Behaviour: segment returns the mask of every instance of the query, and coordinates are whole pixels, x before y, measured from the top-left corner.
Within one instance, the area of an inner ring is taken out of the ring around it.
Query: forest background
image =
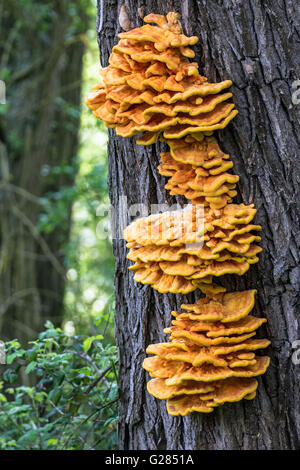
[[[2,87],[0,114],[0,339],[6,342],[6,364],[0,366],[0,449],[113,449],[116,445],[117,401],[117,359],[114,335],[113,260],[111,240],[97,236],[97,226],[104,218],[97,215],[97,208],[109,203],[107,185],[107,131],[101,122],[96,120],[84,104],[84,100],[98,76],[99,56],[96,34],[96,6],[94,0],[21,0],[0,0],[0,78]]]

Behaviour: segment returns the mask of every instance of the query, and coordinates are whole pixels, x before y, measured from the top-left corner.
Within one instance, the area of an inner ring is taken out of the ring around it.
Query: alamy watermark
[[[0,80],[0,104],[6,104],[6,86],[4,81]]]
[[[0,365],[6,364],[6,360],[5,343],[2,341],[0,341]]]
[[[300,104],[300,79],[293,81],[292,85],[292,89],[295,89],[292,94],[292,102],[295,106],[296,105]]]
[[[292,361],[294,365],[299,365],[300,363],[300,340],[295,340],[292,344],[292,349],[296,349],[295,350],[292,355]]]
[[[190,238],[199,247],[203,245],[204,223],[204,206],[200,204],[195,205],[187,204],[182,207],[178,204],[169,205],[165,203],[161,204],[151,204],[150,208],[146,203],[139,203],[128,205],[126,196],[121,196],[116,206],[105,204],[99,205],[96,210],[96,216],[103,218],[97,225],[96,230],[96,234],[99,239],[109,239],[111,240],[124,239],[124,230],[130,223],[139,218],[144,217],[148,217],[147,224],[147,235],[150,239],[157,236],[159,237],[168,231],[170,238],[180,238],[185,236],[186,234],[195,235]],[[158,214],[164,214],[160,219]],[[160,223],[160,230],[158,230],[158,223]]]

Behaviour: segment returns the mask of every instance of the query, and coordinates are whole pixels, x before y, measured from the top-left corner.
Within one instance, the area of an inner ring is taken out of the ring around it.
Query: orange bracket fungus
[[[129,137],[143,133],[137,143],[148,145],[155,142],[160,134],[166,139],[179,139],[190,134],[209,133],[215,130],[224,128],[237,113],[233,104],[226,101],[232,97],[231,93],[220,93],[233,83],[229,80],[219,83],[209,83],[206,78],[199,74],[198,64],[189,60],[195,55],[190,46],[197,42],[197,37],[188,38],[182,32],[177,20],[178,14],[170,13],[166,16],[152,14],[145,17],[144,21],[156,25],[147,25],[119,34],[120,41],[113,49],[109,61],[109,66],[100,70],[101,81],[95,87],[95,91],[87,97],[86,102],[97,118],[102,119],[107,127],[116,129],[117,136]]]
[[[254,305],[254,297],[256,290],[239,292],[214,294],[200,299],[195,305],[184,305],[180,306],[187,312],[171,312],[174,317],[171,328],[167,328],[165,332],[171,334],[171,341],[167,343],[156,344],[148,346],[146,353],[155,355],[144,360],[143,366],[153,378],[147,385],[148,392],[160,399],[167,399],[167,409],[170,414],[184,416],[192,411],[204,412],[208,413],[218,406],[226,402],[239,401],[244,398],[249,400],[254,398],[258,384],[255,378],[265,372],[269,364],[269,358],[265,356],[255,356],[255,350],[268,347],[270,341],[263,339],[253,339],[257,328],[267,320],[248,315]]]
[[[210,207],[214,209],[219,209],[232,202],[232,199],[237,193],[235,189],[239,178],[237,175],[233,175],[227,172],[234,165],[229,159],[229,155],[223,153],[220,149],[216,140],[212,137],[207,137],[201,142],[188,135],[188,138],[175,140],[165,140],[168,144],[170,148],[170,152],[162,153],[161,158],[162,162],[158,168],[159,173],[170,178],[165,188],[169,190],[171,195],[183,195],[194,204],[202,204]]]
[[[254,306],[255,290],[226,293],[224,288],[213,283],[213,278],[228,274],[243,275],[253,263],[258,262],[260,226],[253,223],[256,210],[253,205],[236,204],[232,203],[239,177],[229,172],[233,166],[228,154],[223,153],[213,135],[214,130],[223,129],[238,113],[230,99],[233,94],[227,91],[232,84],[230,80],[210,84],[206,77],[200,75],[197,63],[191,61],[195,55],[191,48],[199,38],[184,36],[178,20],[178,14],[171,12],[166,15],[150,14],[144,18],[146,25],[119,34],[120,41],[113,48],[108,67],[100,69],[100,81],[85,101],[97,118],[102,119],[108,128],[115,128],[117,135],[124,137],[138,136],[137,145],[151,145],[159,139],[169,145],[169,151],[161,154],[161,163],[158,168],[159,173],[169,179],[165,187],[172,195],[183,195],[190,203],[185,209],[153,215],[136,220],[125,229],[124,235],[129,251],[127,258],[135,263],[129,267],[136,281],[150,285],[160,293],[177,293],[186,294],[198,288],[206,295],[193,304],[182,305],[183,312],[171,312],[175,318],[165,332],[170,334],[170,342],[150,345],[146,352],[154,356],[144,359],[143,367],[153,377],[147,384],[148,392],[158,399],[167,399],[167,411],[172,415],[185,415],[193,411],[208,413],[223,403],[254,399],[258,383],[256,377],[264,373],[269,365],[269,357],[255,355],[255,350],[269,346],[269,340],[253,338],[256,331],[267,320],[249,315]],[[198,209],[202,206],[202,224],[198,225]]]
[[[204,208],[204,226],[197,231],[196,206],[182,210],[154,215],[136,220],[125,229],[124,236],[128,243],[129,251],[127,258],[135,262],[129,269],[133,271],[135,280],[144,284],[149,284],[161,293],[169,292],[187,294],[203,284],[212,283],[212,276],[221,276],[225,274],[235,274],[242,275],[248,270],[250,265],[258,261],[257,255],[262,249],[253,242],[260,241],[260,237],[251,233],[262,228],[251,223],[256,211],[252,206],[229,204],[221,209]]]

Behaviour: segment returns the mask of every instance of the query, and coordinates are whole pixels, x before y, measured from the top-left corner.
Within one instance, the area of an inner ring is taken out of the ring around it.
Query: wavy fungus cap
[[[256,290],[250,290],[246,291],[214,295],[214,299],[208,296],[200,299],[194,304],[182,304],[181,308],[187,311],[186,313],[172,312],[172,315],[179,319],[184,319],[206,321],[218,321],[222,323],[235,322],[247,316],[254,306]]]
[[[230,204],[219,210],[209,209],[204,209],[203,224],[198,224],[197,217],[198,206],[191,206],[181,210],[154,215],[136,220],[125,229],[124,236],[130,248],[127,258],[135,262],[129,269],[134,272],[134,279],[138,282],[151,285],[155,289],[162,293],[168,292],[185,294],[212,283],[212,276],[218,277],[227,274],[235,274],[242,275],[248,270],[250,265],[258,261],[258,254],[262,249],[253,242],[261,241],[259,237],[250,232],[261,228],[250,223],[255,215],[256,211],[252,206]]]
[[[215,139],[211,137],[206,137],[200,142],[195,139],[192,142],[189,135],[188,142],[184,139],[172,140],[166,140],[170,147],[170,152],[162,153],[161,156],[162,163],[157,167],[160,174],[169,178],[165,188],[169,190],[171,195],[183,195],[194,204],[202,204],[213,209],[219,209],[232,202],[232,199],[237,193],[235,189],[239,178],[237,175],[233,175],[227,172],[234,164],[229,160],[229,155],[222,152],[219,147]]]
[[[253,205],[235,204],[230,204],[219,210],[204,208],[203,214],[197,205],[188,205],[185,209],[172,211],[167,211],[161,214],[153,214],[147,217],[140,218],[131,223],[124,231],[125,240],[143,246],[153,245],[160,246],[164,245],[175,246],[182,246],[188,243],[195,243],[199,241],[202,236],[204,240],[216,240],[231,241],[237,239],[241,244],[248,243],[249,232],[253,230],[261,230],[261,226],[250,224],[256,214],[256,210]]]
[[[165,329],[165,333],[171,333],[170,342],[149,345],[146,352],[155,355],[145,359],[142,366],[154,378],[148,382],[147,387],[149,393],[160,399],[167,399],[167,409],[170,414],[184,416],[192,411],[209,412],[223,403],[239,401],[243,399],[254,399],[257,387],[257,381],[255,377],[265,373],[270,361],[267,356],[256,356],[255,350],[268,347],[270,343],[267,339],[252,339],[256,331],[267,320],[248,315],[254,306],[254,298],[256,290],[230,293],[219,293],[201,299],[195,304],[181,306],[189,313],[172,312],[176,319],[172,321],[173,327]]]
[[[258,384],[257,380],[253,379],[246,379],[232,378],[226,380],[220,387],[216,386],[215,390],[209,393],[205,393],[188,395],[184,394],[168,399],[167,404],[167,410],[169,414],[176,416],[180,415],[185,416],[189,413],[194,411],[199,412],[211,412],[218,406],[226,402],[236,402],[241,400],[244,398],[249,400],[255,397]]]
[[[234,104],[225,102],[232,97],[232,93],[220,93],[233,84],[229,79],[218,83],[208,83],[207,79],[199,74],[198,64],[189,60],[195,55],[190,46],[195,44],[199,38],[185,36],[178,21],[178,14],[170,12],[167,16],[150,14],[143,20],[150,24],[119,34],[120,41],[113,48],[108,67],[100,70],[101,86],[97,85],[97,90],[86,98],[86,102],[97,118],[102,119],[107,127],[116,129],[117,136],[130,137],[144,132],[136,143],[147,145],[154,143],[162,132],[164,138],[177,139],[190,134],[202,135],[225,127],[237,113]]]

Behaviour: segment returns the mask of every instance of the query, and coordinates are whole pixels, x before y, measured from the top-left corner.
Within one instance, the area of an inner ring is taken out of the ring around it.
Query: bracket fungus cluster
[[[139,135],[136,143],[149,146],[159,139],[169,145],[169,151],[161,154],[161,163],[158,168],[159,173],[169,179],[166,186],[171,195],[182,195],[191,202],[185,209],[140,218],[129,225],[123,233],[129,250],[127,258],[135,263],[130,267],[136,281],[150,285],[160,293],[177,293],[186,294],[198,288],[206,295],[194,304],[181,306],[185,312],[171,312],[175,318],[165,332],[171,334],[170,342],[150,345],[146,352],[155,356],[144,359],[143,366],[153,378],[147,385],[149,393],[160,399],[166,399],[169,414],[186,416],[191,411],[210,412],[222,403],[255,398],[257,386],[255,377],[265,373],[270,358],[255,355],[255,350],[269,346],[269,340],[253,339],[256,329],[267,320],[248,315],[254,306],[254,291],[226,293],[224,288],[213,283],[213,278],[228,274],[243,275],[258,258],[260,237],[255,233],[262,228],[252,222],[256,212],[254,205],[233,204],[232,199],[236,194],[236,187],[239,177],[228,172],[233,164],[212,135],[215,130],[222,129],[239,113],[228,100],[233,96],[227,90],[233,83],[229,80],[213,84],[199,74],[197,63],[189,61],[196,55],[190,47],[198,41],[198,37],[187,37],[182,33],[177,12],[165,15],[150,14],[144,18],[146,25],[119,34],[120,42],[113,47],[108,66],[100,71],[101,80],[85,101],[97,118],[102,119],[108,128],[115,128],[118,136],[127,137]]]
[[[248,270],[250,265],[258,261],[257,255],[262,249],[253,242],[260,241],[260,237],[251,233],[262,228],[258,225],[250,224],[256,212],[253,206],[230,204],[221,209],[204,208],[203,217],[198,228],[198,205],[189,205],[186,209],[154,215],[136,220],[125,229],[124,236],[128,243],[130,250],[127,257],[136,263],[128,269],[135,272],[134,279],[144,284],[149,284],[161,293],[169,292],[186,294],[205,284],[212,282],[212,275],[217,277],[227,274],[235,274],[242,275]]]
[[[203,131],[210,134],[214,130],[224,128],[237,113],[233,103],[227,103],[232,93],[220,93],[233,83],[229,80],[218,83],[209,83],[206,78],[199,74],[198,64],[189,60],[195,55],[190,46],[195,44],[199,38],[185,36],[182,32],[175,13],[170,13],[166,16],[151,14],[145,17],[144,21],[155,25],[148,24],[130,31],[119,34],[120,40],[113,48],[109,61],[109,66],[100,71],[101,80],[95,87],[95,91],[87,97],[86,104],[90,107],[97,118],[102,119],[107,127],[116,129],[117,136],[128,137],[143,133],[137,142],[146,145],[154,143],[160,134],[169,139],[178,139],[189,134],[200,134],[201,139]]]
[[[255,350],[266,347],[271,343],[264,339],[253,339],[256,329],[267,320],[248,315],[254,305],[254,297],[256,290],[230,293],[221,293],[203,298],[193,305],[184,305],[180,307],[188,312],[171,312],[174,317],[171,328],[167,328],[165,332],[171,334],[171,341],[167,343],[154,344],[147,347],[146,353],[155,355],[145,359],[143,365],[153,378],[147,384],[148,391],[158,399],[167,399],[167,409],[170,414],[184,416],[190,412],[195,411],[209,413],[222,403],[239,401],[244,398],[249,400],[255,397],[258,383],[255,378],[265,372],[269,364],[269,358],[265,356],[255,356]]]
[[[189,136],[184,139],[172,140],[166,140],[170,148],[170,152],[166,152],[161,154],[162,163],[158,166],[159,173],[170,178],[165,188],[169,190],[171,195],[182,195],[194,204],[202,204],[213,209],[219,209],[232,202],[232,198],[238,193],[235,190],[239,177],[231,174],[226,171],[232,168],[233,162],[229,160],[229,155],[221,151],[217,142],[213,137],[207,137],[200,141],[191,136]]]

